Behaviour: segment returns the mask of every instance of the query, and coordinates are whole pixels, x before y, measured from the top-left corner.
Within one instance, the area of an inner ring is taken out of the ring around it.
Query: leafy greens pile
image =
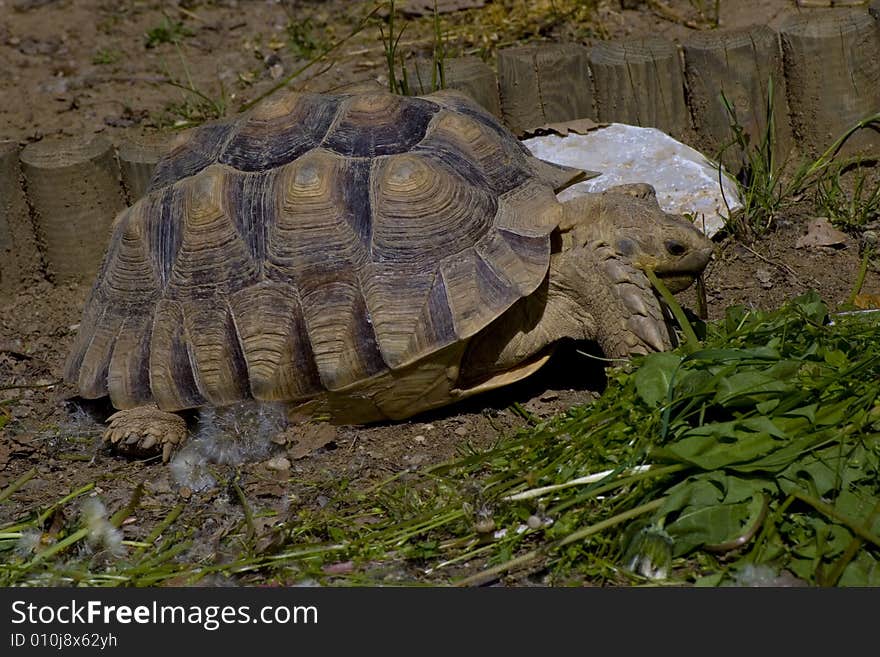
[[[523,433],[490,452],[465,460],[445,474],[451,480],[482,476],[482,499],[493,499],[500,546],[488,576],[530,565],[613,578],[623,564],[641,575],[716,584],[737,579],[744,569],[760,566],[772,585],[784,581],[780,575],[814,585],[880,585],[880,339],[876,315],[829,315],[828,307],[814,294],[806,294],[774,312],[757,312],[738,307],[729,309],[724,321],[708,325],[702,345],[685,344],[674,351],[649,355],[612,374],[608,389],[595,403]],[[532,551],[514,556],[528,542]],[[603,469],[602,477],[584,476]]]

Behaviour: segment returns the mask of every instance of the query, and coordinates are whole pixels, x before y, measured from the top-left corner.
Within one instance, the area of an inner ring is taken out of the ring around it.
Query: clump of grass
[[[876,165],[874,161],[867,162],[857,159],[856,161],[835,164],[817,181],[814,197],[815,204],[818,211],[828,217],[834,224],[851,233],[858,233],[868,225],[880,219],[880,184],[875,175],[872,181],[871,171],[864,168],[869,165]]]
[[[327,59],[329,55],[360,33],[370,24],[382,5],[377,5],[358,22],[348,34],[327,45],[323,48],[304,64],[280,80],[273,86],[256,97],[245,103],[238,110],[246,111],[274,93],[286,87],[294,80],[318,63]],[[332,65],[332,61],[327,67]]]
[[[788,174],[788,162],[779,162],[776,157],[774,101],[774,87],[772,77],[768,82],[768,90],[765,111],[765,128],[758,143],[754,143],[737,118],[736,109],[723,93],[721,98],[730,119],[731,139],[721,150],[717,159],[720,163],[725,154],[732,151],[741,161],[742,165],[736,180],[744,208],[729,217],[728,228],[735,235],[748,239],[764,234],[773,227],[778,214],[810,190],[822,185],[817,198],[828,202],[829,208],[838,210],[837,215],[847,214],[843,202],[844,194],[839,193],[839,172],[852,167],[852,162],[841,163],[837,158],[843,147],[859,130],[880,127],[880,113],[867,117],[853,125],[841,135],[816,159],[803,161]],[[870,191],[863,198],[860,186],[858,198],[853,197],[850,215],[856,218],[863,218],[875,209],[878,202],[874,191]],[[719,176],[723,175],[719,163]]]
[[[738,213],[730,216],[728,227],[733,233],[742,237],[750,237],[764,233],[771,227],[777,214],[793,191],[784,179],[784,164],[776,161],[776,146],[775,142],[776,128],[774,108],[774,85],[771,77],[768,83],[767,101],[765,108],[765,127],[759,143],[755,144],[738,119],[736,109],[723,92],[721,98],[730,119],[731,139],[721,150],[718,161],[731,150],[740,161],[741,167],[737,177],[737,182],[744,208]]]
[[[221,81],[219,94],[214,96],[179,80],[170,80],[166,83],[185,92],[180,100],[166,103],[157,122],[159,126],[175,129],[183,129],[199,125],[206,122],[219,119],[225,116],[228,110],[225,88]]]
[[[405,55],[400,52],[400,40],[408,26],[407,22],[397,31],[395,18],[396,8],[394,0],[390,0],[387,4],[388,10],[383,22],[378,25],[385,55],[388,78],[389,90],[393,93],[410,96],[414,93],[430,93],[446,87],[446,60],[448,55],[443,28],[435,0],[434,4],[432,29],[433,33],[432,54],[430,64],[430,78],[424,77],[426,72],[417,65],[414,68],[417,86],[410,84]]]
[[[384,25],[380,22],[379,26],[380,36],[383,46],[388,76],[389,92],[397,94],[409,95],[409,87],[405,67],[403,63],[403,58],[398,51],[400,40],[408,26],[404,23],[400,29],[396,31],[396,11],[395,0],[390,0],[387,4],[387,14],[384,19]],[[400,72],[397,71],[400,64]]]
[[[488,3],[483,7],[460,11],[441,16],[435,7],[431,15],[420,18],[409,18],[401,28],[395,3],[390,0],[382,5],[387,10],[379,26],[389,80],[389,89],[397,93],[426,93],[447,87],[446,63],[450,56],[475,55],[488,61],[497,49],[516,44],[550,39],[559,40],[581,40],[598,36],[608,37],[596,19],[597,0],[507,0]],[[431,62],[430,72],[427,66],[413,67],[418,79],[414,81],[405,64],[411,55],[414,50]],[[400,36],[405,33],[410,39],[409,44]]]
[[[122,53],[116,50],[104,48],[100,48],[95,53],[91,62],[96,65],[108,65],[116,63],[121,59]]]
[[[197,86],[192,77],[185,57],[178,45],[177,52],[183,72],[183,80],[174,76],[166,69],[167,79],[166,84],[181,90],[182,96],[180,100],[166,104],[160,125],[167,125],[174,128],[185,128],[225,117],[229,109],[229,100],[223,80],[218,78],[218,93],[214,94]]]
[[[216,93],[196,84],[190,72],[188,62],[181,46],[181,39],[192,34],[180,21],[174,21],[164,14],[163,23],[147,32],[147,48],[154,47],[161,43],[170,43],[174,45],[183,74],[181,77],[172,74],[166,64],[166,84],[182,91],[180,100],[167,102],[157,123],[160,127],[169,127],[177,129],[187,128],[209,121],[223,118],[229,112],[229,99],[223,80],[219,77]]]
[[[487,3],[482,9],[465,12],[453,17],[453,23],[448,27],[449,38],[469,54],[477,54],[487,60],[497,49],[516,44],[545,40],[582,40],[590,38],[610,38],[607,30],[597,19],[598,0],[507,0]]]
[[[145,46],[148,48],[154,48],[161,44],[168,43],[177,44],[181,42],[184,38],[193,35],[192,31],[187,28],[182,21],[173,20],[163,13],[163,19],[161,23],[148,30],[145,34]]]
[[[417,66],[413,67],[417,78],[418,86],[416,90],[419,93],[429,93],[446,88],[446,73],[447,47],[435,1],[433,17],[433,35],[432,56],[430,62],[430,80],[423,79],[423,71]],[[406,69],[401,67],[404,74],[406,74]]]

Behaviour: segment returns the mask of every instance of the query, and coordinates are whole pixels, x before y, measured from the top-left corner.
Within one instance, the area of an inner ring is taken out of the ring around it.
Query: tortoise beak
[[[655,268],[655,273],[663,282],[671,292],[678,293],[689,287],[703,272],[711,259],[714,249],[712,242],[706,238],[706,243],[698,248],[691,248],[677,258],[675,262],[666,266],[661,265]]]

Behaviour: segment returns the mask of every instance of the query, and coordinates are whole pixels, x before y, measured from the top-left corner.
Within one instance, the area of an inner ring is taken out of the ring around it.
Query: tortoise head
[[[560,226],[563,248],[593,244],[608,248],[620,259],[641,270],[652,269],[672,292],[679,292],[690,286],[706,267],[713,253],[713,243],[689,221],[680,215],[668,214],[659,207],[653,187],[645,184],[631,184],[611,188],[605,192],[578,197],[564,204],[563,220]]]

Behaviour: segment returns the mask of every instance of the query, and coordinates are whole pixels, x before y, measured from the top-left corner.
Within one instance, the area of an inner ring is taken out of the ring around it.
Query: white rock
[[[285,471],[290,469],[291,465],[290,461],[283,456],[277,456],[270,459],[266,462],[266,467],[273,470],[280,471]]]
[[[726,173],[719,178],[718,166],[696,150],[676,140],[658,129],[613,123],[582,134],[570,132],[565,137],[552,133],[522,140],[535,156],[555,163],[603,173],[597,177],[577,184],[561,192],[557,197],[563,201],[584,193],[601,191],[616,185],[641,182],[651,184],[656,190],[659,204],[666,212],[692,215],[697,226],[710,236],[719,231],[732,211],[742,207],[735,183]]]

